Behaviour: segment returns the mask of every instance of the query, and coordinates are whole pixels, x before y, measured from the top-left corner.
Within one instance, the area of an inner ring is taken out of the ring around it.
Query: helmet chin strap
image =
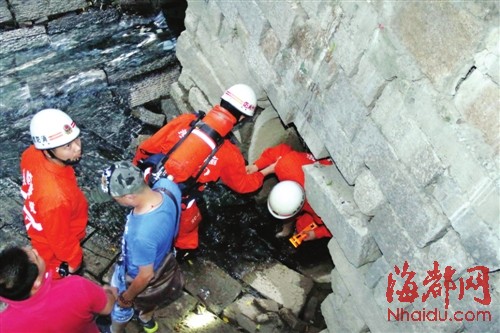
[[[48,149],[47,151],[50,157],[50,158],[55,159],[59,161],[65,165],[70,166],[76,165],[80,162],[81,158],[77,160],[73,161],[69,159],[65,160],[63,160],[57,157],[52,150],[53,149]]]

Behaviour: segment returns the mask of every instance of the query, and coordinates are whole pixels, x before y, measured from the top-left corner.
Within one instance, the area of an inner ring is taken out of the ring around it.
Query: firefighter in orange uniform
[[[83,258],[83,253],[80,243],[84,239],[88,218],[88,204],[83,192],[79,189],[73,166],[80,161],[82,153],[80,130],[67,114],[57,109],[44,109],[33,116],[30,125],[30,132],[33,144],[23,152],[21,159],[22,184],[21,191],[24,200],[23,215],[26,229],[32,245],[47,264],[47,269],[54,270],[54,278],[60,278],[75,272],[80,268]]]
[[[290,236],[295,228],[298,234],[314,222],[318,226],[313,230],[307,231],[307,237],[303,240],[308,241],[321,238],[332,237],[332,235],[326,227],[321,219],[314,211],[305,198],[304,187],[305,180],[302,166],[317,162],[324,165],[333,165],[332,161],[328,159],[316,160],[311,153],[294,151],[288,144],[281,144],[264,150],[260,157],[251,165],[247,165],[247,171],[250,175],[259,170],[268,168],[274,164],[274,172],[280,183],[274,186],[269,195],[268,200],[268,207],[271,214],[276,218],[284,221],[282,231],[276,234],[278,238]]]
[[[221,97],[220,104],[213,107],[204,117],[200,118],[193,114],[184,114],[172,120],[151,137],[139,145],[133,162],[144,170],[146,174],[151,173],[150,178],[161,173],[172,178],[180,187],[183,193],[183,201],[180,228],[175,244],[176,249],[187,250],[195,249],[199,246],[198,233],[198,227],[202,218],[195,199],[204,189],[204,184],[220,180],[231,189],[238,193],[250,193],[259,189],[263,183],[264,176],[270,173],[269,168],[252,174],[247,174],[245,166],[246,162],[240,150],[229,138],[232,128],[247,117],[252,117],[256,107],[256,96],[254,92],[248,85],[238,84],[227,89]]]

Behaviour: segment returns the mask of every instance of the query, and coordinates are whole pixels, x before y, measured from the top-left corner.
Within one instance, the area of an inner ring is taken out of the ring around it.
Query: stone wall
[[[293,125],[316,158],[331,156],[336,164],[331,167],[312,166],[305,168],[307,197],[335,236],[328,245],[336,267],[331,274],[333,292],[324,302],[322,308],[329,332],[493,331],[498,327],[500,274],[498,139],[499,130],[499,11],[496,2],[425,2],[254,1],[189,0],[184,31],[177,42],[177,55],[183,67],[179,80],[170,90],[181,109],[207,109],[218,101],[222,91],[234,83],[245,82],[255,89],[266,116],[280,126]],[[456,289],[450,291],[448,313],[470,313],[465,321],[464,315],[442,322],[422,322],[423,309],[445,312],[445,288],[454,284]],[[442,289],[432,289],[428,280],[437,262],[437,273],[444,274],[447,266],[455,271],[451,279],[438,281]],[[410,302],[398,297],[405,282],[416,283],[419,297]],[[478,270],[466,271],[477,266],[486,266],[489,270],[487,285],[471,287]],[[388,321],[389,308],[395,312],[400,307],[412,314],[413,322]],[[468,321],[474,313],[478,318],[483,310],[492,313],[491,321]],[[266,143],[260,140],[258,148],[250,149],[249,160],[253,161]],[[389,303],[389,274],[395,278],[393,301]],[[477,300],[488,294],[493,298],[489,305],[481,305]],[[409,281],[403,270],[404,262],[415,275]],[[275,112],[281,121],[269,116],[270,112]],[[435,290],[423,303],[426,292]]]

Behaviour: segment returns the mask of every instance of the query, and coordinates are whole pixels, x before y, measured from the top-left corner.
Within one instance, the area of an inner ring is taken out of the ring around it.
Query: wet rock
[[[265,312],[278,312],[279,310],[279,304],[276,302],[272,300],[266,299],[254,299],[254,305],[262,311]]]
[[[79,15],[67,15],[61,18],[49,22],[47,26],[47,31],[49,35],[58,34],[64,32],[71,31],[75,29],[92,29],[101,25],[109,25],[119,20],[121,15],[116,9],[111,8],[107,10],[98,10],[92,9]]]
[[[243,275],[242,280],[251,286],[264,296],[275,301],[284,307],[288,308],[296,315],[298,315],[305,303],[307,297],[313,286],[313,281],[309,278],[305,277],[298,273],[288,268],[279,262],[273,260],[269,263],[255,264],[254,269]]]
[[[179,321],[175,325],[171,330],[165,330],[160,332],[171,332],[194,333],[237,333],[241,331],[231,325],[225,320],[221,319],[212,313],[208,311],[199,303],[196,304],[195,310],[190,312]],[[171,323],[167,323],[167,327],[171,328]]]
[[[283,308],[279,310],[279,312],[280,318],[292,329],[295,331],[301,332],[305,332],[307,327],[307,324],[298,318],[290,309],[286,308]]]
[[[262,312],[255,304],[256,297],[249,295],[245,295],[224,310],[223,315],[230,320],[235,322],[246,331],[252,333],[256,332],[271,333],[275,333],[282,332],[281,327],[283,325],[276,314]]]
[[[210,261],[203,261],[195,258],[195,260],[186,262],[181,266],[185,274],[186,282],[185,289],[191,294],[197,296],[200,301],[211,311],[216,314],[220,313],[230,304],[236,299],[241,292],[242,288],[241,284],[226,273]]]
[[[144,123],[158,128],[162,127],[165,122],[165,115],[161,114],[158,114],[148,110],[147,108],[140,106],[139,107],[133,108],[132,111],[132,115],[136,117]]]

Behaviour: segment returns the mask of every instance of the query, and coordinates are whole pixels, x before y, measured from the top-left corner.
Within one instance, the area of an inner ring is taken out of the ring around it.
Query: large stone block
[[[316,118],[320,119],[325,123],[329,123],[334,120],[340,124],[340,130],[346,135],[349,140],[353,140],[369,113],[364,103],[363,99],[353,88],[350,81],[343,71],[339,71],[335,80],[327,91],[321,96],[324,107],[321,111],[328,110],[328,112],[318,112],[321,110],[316,110]],[[322,122],[316,121],[315,126]]]
[[[480,34],[481,26],[479,19],[469,12],[463,10],[463,6],[456,6],[451,3],[442,2],[429,4],[425,4],[421,2],[414,2],[410,4],[400,4],[394,8],[392,27],[400,37],[407,50],[411,53],[425,74],[445,93],[453,93],[455,88],[454,79],[462,74],[458,73],[464,62],[471,58],[480,41],[474,37]],[[439,53],[439,57],[434,56]]]
[[[313,286],[312,280],[299,274],[280,263],[272,261],[268,263],[257,264],[254,269],[247,272],[242,276],[242,280],[263,295],[268,298],[273,300],[292,311],[296,315],[298,315],[305,303],[307,297]]]
[[[189,90],[188,97],[188,101],[191,106],[196,110],[200,110],[207,111],[211,109],[211,104],[207,101],[206,97],[198,87],[193,87]]]
[[[409,234],[401,225],[401,222],[389,205],[383,205],[377,212],[375,216],[370,220],[369,229],[378,245],[385,259],[391,267],[397,266],[401,267],[406,261],[414,267],[418,269],[420,275],[423,275],[427,267],[423,264],[424,252],[418,249],[415,243],[413,235]]]
[[[80,10],[89,6],[89,4],[84,0],[69,0],[59,1],[55,0],[43,1],[19,0],[9,0],[12,12],[13,12],[17,22],[23,22],[31,20],[35,20],[52,15],[63,14],[68,12]]]
[[[213,263],[208,261],[201,261],[197,260],[193,265],[183,265],[182,267],[186,282],[185,288],[190,294],[195,295],[206,305],[209,310],[218,315],[238,297],[242,290],[241,284],[226,273],[220,268]]]
[[[376,212],[377,208],[385,202],[385,198],[379,186],[378,182],[368,169],[366,169],[356,178],[353,195],[354,200],[362,213],[369,216],[373,216]]]
[[[307,138],[306,143],[308,148],[314,156],[317,159],[329,157],[330,155],[326,148],[324,144],[325,141],[317,135],[316,127],[313,127],[303,113],[299,113],[295,115],[294,124],[301,136],[302,137]]]
[[[305,185],[308,200],[313,208],[322,218],[325,224],[331,232],[342,248],[347,258],[354,266],[358,267],[368,262],[376,260],[380,255],[378,247],[368,231],[368,217],[362,214],[356,206],[352,196],[352,188],[347,185],[335,166],[328,166],[310,165],[303,167],[305,174]]]
[[[455,311],[461,311],[460,318],[464,318],[463,323],[467,332],[481,332],[490,333],[497,332],[500,324],[500,294],[500,276],[499,272],[490,272],[488,275],[488,287],[484,289],[481,285],[475,291],[472,287],[463,291],[463,297],[460,301],[456,292],[450,298],[450,304],[452,304]],[[465,280],[472,277],[474,282],[477,282],[478,271],[473,270],[464,274],[461,278]],[[477,300],[483,300],[487,294],[492,300],[489,304],[482,304]],[[456,281],[457,285],[457,289],[460,289],[459,281]]]
[[[187,34],[185,31],[177,42],[176,55],[183,67],[188,67],[189,69],[187,73],[191,81],[195,82],[198,87],[202,90],[209,100],[212,105],[217,103],[220,101],[220,97],[225,88],[223,83],[219,80],[219,76],[214,71],[212,66],[204,54],[199,49],[196,45],[195,40],[196,36]]]
[[[500,267],[500,239],[499,224],[495,227],[491,228],[476,214],[474,210],[469,209],[459,216],[452,220],[452,226],[457,231],[461,238],[461,242],[466,250],[471,254],[477,264],[486,266],[491,270],[498,270]]]
[[[343,13],[341,22],[331,42],[335,44],[335,49],[333,53],[333,59],[339,66],[343,68],[349,78],[356,73],[358,69],[360,59],[370,45],[374,29],[378,26],[377,18],[378,16],[374,8],[369,4],[363,4],[355,2],[342,2],[341,5]]]
[[[337,241],[333,238],[328,245],[331,254],[335,261],[335,271],[337,269],[351,295],[356,308],[363,310],[359,312],[360,317],[366,324],[371,332],[397,332],[397,327],[387,322],[386,319],[384,309],[380,308],[375,301],[371,289],[364,284],[364,277],[367,268],[366,265],[356,269],[348,260],[345,256],[343,251]],[[331,327],[329,326],[337,322],[330,323],[327,316],[332,314],[333,303],[330,307],[322,303],[322,311],[328,310],[324,313],[329,331],[336,332],[335,326]],[[343,319],[340,325],[345,325]]]
[[[466,121],[481,133],[482,138],[487,145],[491,146],[492,150],[498,154],[500,148],[498,142],[499,130],[498,132],[500,99],[499,98],[499,83],[491,80],[486,73],[482,73],[475,69],[461,84],[454,99],[455,104],[458,110],[463,114]]]
[[[265,13],[267,19],[283,45],[289,45],[294,34],[295,30],[294,28],[297,21],[304,20],[307,16],[307,15],[300,6],[292,6],[287,2],[272,2],[258,1],[257,3],[263,13]]]
[[[456,269],[456,274],[460,275],[469,267],[473,266],[474,262],[471,256],[466,250],[462,244],[462,241],[457,233],[451,228],[442,238],[429,245],[427,255],[426,261],[429,265],[436,261],[443,270],[446,266],[450,266]]]
[[[1,0],[0,3],[0,24],[4,24],[10,22],[14,21],[13,20],[12,14],[10,12],[6,0]]]
[[[488,35],[485,40],[485,50],[482,51],[476,54],[474,59],[478,70],[482,73],[490,77],[497,85],[500,84],[500,62],[499,58],[500,54],[499,38],[500,32],[500,28],[497,26],[491,27]]]
[[[395,82],[386,86],[371,113],[371,117],[381,130],[383,134],[394,149],[396,154],[411,173],[417,185],[423,187],[444,171],[444,167],[429,141],[429,139],[420,130],[413,120],[409,119],[400,111],[405,107],[403,102],[404,98],[403,94],[399,92],[398,83]]]
[[[449,225],[448,219],[439,211],[434,206],[432,201],[420,190],[416,186],[413,179],[407,174],[405,169],[397,160],[389,150],[383,154],[381,150],[369,152],[365,160],[367,166],[378,180],[382,191],[396,213],[399,217],[404,228],[414,238],[415,242],[419,247],[423,247],[434,240],[442,236],[445,230]]]
[[[187,102],[188,97],[187,96],[187,92],[182,89],[178,82],[176,82],[171,85],[170,90],[170,95],[178,109],[179,109],[181,113],[190,113],[194,111],[190,105]]]
[[[370,58],[366,55],[361,57],[358,66],[357,71],[350,81],[352,88],[359,96],[365,106],[370,108],[378,102],[378,99],[385,87],[396,75],[388,78],[384,77],[384,73],[381,72],[376,64],[372,63]]]
[[[224,317],[238,324],[238,326],[244,328],[246,332],[255,333],[276,333],[282,324],[276,313],[263,311],[255,304],[259,299],[251,295],[246,294],[227,307],[223,312]],[[264,318],[268,320],[260,321]],[[276,308],[275,312],[279,311]]]
[[[343,325],[344,323],[343,318],[339,317],[337,312],[339,307],[342,303],[338,296],[333,293],[325,298],[321,305],[321,311],[325,320],[326,326],[327,324],[328,333],[342,333],[347,332],[347,328]]]
[[[365,277],[365,285],[370,288],[374,288],[379,282],[383,283],[382,278],[387,276],[391,268],[388,262],[386,261],[384,256],[382,256],[372,263],[366,265],[370,266],[369,267],[366,272]]]
[[[362,311],[355,302],[352,297],[348,297],[345,301],[336,312],[336,316],[340,319],[343,325],[346,328],[347,332],[360,333],[368,332],[369,330],[367,326],[359,312]]]
[[[297,133],[291,128],[284,128],[278,115],[275,109],[271,106],[262,111],[256,118],[248,152],[248,159],[249,163],[252,163],[259,158],[263,151],[267,148],[272,147],[284,142],[290,144],[297,149],[299,148],[299,142]]]
[[[162,96],[168,96],[172,83],[175,82],[179,75],[180,70],[172,70],[167,72],[152,74],[132,84],[129,91],[129,103],[130,107],[133,107],[141,105],[159,98]]]

